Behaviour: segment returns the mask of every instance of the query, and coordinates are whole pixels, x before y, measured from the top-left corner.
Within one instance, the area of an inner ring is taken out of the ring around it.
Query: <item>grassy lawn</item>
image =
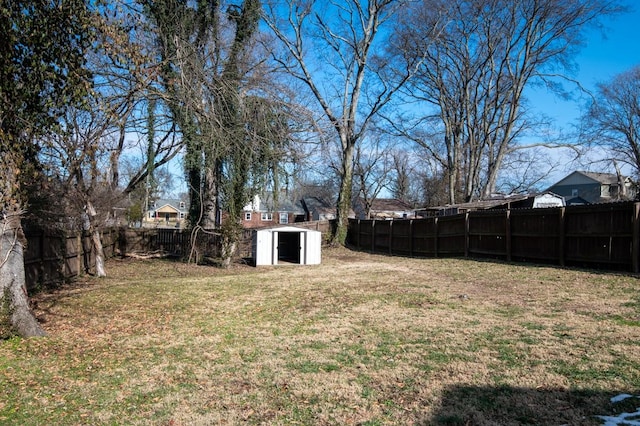
[[[453,259],[416,259],[389,257],[333,249],[324,251],[322,266],[236,267],[228,271],[161,260],[112,260],[107,263],[108,279],[86,279],[55,292],[35,297],[37,314],[50,336],[42,339],[0,341],[0,424],[146,424],[169,425],[227,424],[496,425],[602,425],[596,416],[636,410],[638,397],[614,404],[609,398],[624,393],[640,396],[640,280],[631,275]]]

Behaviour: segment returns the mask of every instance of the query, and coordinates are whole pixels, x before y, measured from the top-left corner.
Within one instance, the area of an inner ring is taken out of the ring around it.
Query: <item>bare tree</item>
[[[418,77],[412,81],[407,95],[434,108],[434,115],[419,117],[418,125],[432,125],[435,119],[440,125],[425,132],[428,137],[405,130],[414,140],[433,153],[445,168],[449,183],[449,200],[454,203],[459,193],[465,201],[491,194],[496,188],[500,171],[506,158],[515,151],[540,146],[560,146],[558,142],[540,141],[521,143],[524,132],[544,125],[528,114],[524,89],[535,83],[559,90],[561,81],[571,81],[565,74],[572,69],[571,58],[583,40],[585,26],[598,23],[599,18],[622,10],[616,3],[608,0],[525,0],[521,1],[499,0],[435,0],[421,3],[410,11],[406,21],[406,36],[411,42],[406,44],[418,54],[428,52]],[[445,17],[446,26],[431,39],[425,41],[421,21],[434,21],[428,17],[434,14]]]
[[[127,195],[140,185],[150,182],[150,174],[175,158],[182,150],[182,141],[176,137],[175,124],[170,120],[167,104],[160,87],[160,70],[150,34],[149,23],[145,21],[140,3],[123,0],[115,0],[98,9],[94,19],[97,41],[94,51],[89,57],[88,65],[95,74],[94,83],[95,105],[110,122],[101,142],[105,150],[109,151],[108,180],[113,190],[118,190]],[[129,170],[127,180],[121,179],[120,169],[127,154],[140,147],[136,170]],[[132,138],[139,134],[141,138]]]
[[[591,145],[607,147],[610,152],[611,160],[619,162],[632,167],[636,175],[640,175],[640,64],[623,73],[616,76],[606,83],[599,84],[596,95],[582,119],[583,124],[582,135]]]
[[[391,161],[389,148],[384,146],[382,142],[374,136],[372,139],[365,140],[355,147],[354,166],[354,200],[353,205],[362,209],[365,218],[369,218],[371,209],[374,201],[384,189],[389,189],[390,181]]]
[[[405,1],[384,0],[316,1],[288,0],[284,4],[280,2],[266,2],[265,19],[278,44],[273,51],[273,58],[283,71],[305,85],[317,102],[321,113],[333,129],[339,142],[339,171],[340,183],[337,204],[337,229],[334,242],[344,243],[346,236],[347,219],[351,204],[354,152],[374,116],[390,101],[392,97],[414,72],[415,59],[400,70],[392,70],[391,65],[383,56],[374,53],[395,49],[394,41],[390,34],[392,19],[397,11],[406,5]],[[395,81],[390,78],[391,71],[398,71]]]
[[[97,108],[90,108],[86,110],[70,108],[65,117],[61,120],[64,130],[51,135],[43,141],[41,156],[47,168],[49,178],[57,180],[64,195],[55,206],[57,213],[49,217],[76,218],[76,230],[84,230],[91,236],[92,246],[96,261],[96,276],[101,277],[106,276],[104,253],[99,231],[103,227],[104,219],[104,212],[110,212],[112,205],[113,191],[108,183],[106,173],[109,157],[102,142],[109,130],[110,120]],[[66,219],[61,225],[67,228],[72,224]],[[104,193],[111,193],[110,197]]]
[[[417,206],[425,203],[425,197],[422,186],[427,178],[425,165],[422,160],[418,160],[420,154],[401,149],[395,149],[391,151],[390,190],[393,197],[413,206]]]
[[[532,148],[524,150],[515,150],[511,152],[506,156],[501,169],[501,177],[498,181],[496,187],[496,192],[508,194],[517,193],[536,193],[543,189],[541,186],[551,174],[559,169],[561,160],[558,158],[553,158],[546,150]]]

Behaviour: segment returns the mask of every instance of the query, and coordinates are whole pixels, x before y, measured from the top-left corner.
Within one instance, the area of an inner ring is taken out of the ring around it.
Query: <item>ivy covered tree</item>
[[[261,58],[256,41],[262,2],[255,0],[245,0],[239,5],[216,1],[198,1],[163,0],[144,2],[146,13],[155,28],[155,39],[160,65],[160,76],[164,92],[163,97],[181,134],[185,152],[184,162],[190,201],[189,219],[194,237],[202,230],[215,228],[222,238],[222,265],[229,265],[240,235],[240,219],[243,206],[249,201],[253,185],[265,176],[265,168],[271,167],[282,158],[279,149],[286,140],[286,110],[272,93],[272,82],[267,83],[265,77],[268,73]],[[200,259],[201,253],[196,253],[195,260]]]
[[[0,335],[40,336],[45,334],[29,307],[26,290],[23,253],[24,241],[21,219],[27,206],[26,183],[36,178],[39,172],[38,153],[38,139],[54,128],[66,107],[81,102],[90,87],[90,77],[84,66],[85,53],[91,42],[90,14],[83,0],[26,0],[0,2],[0,106],[0,171],[3,177],[0,188]]]

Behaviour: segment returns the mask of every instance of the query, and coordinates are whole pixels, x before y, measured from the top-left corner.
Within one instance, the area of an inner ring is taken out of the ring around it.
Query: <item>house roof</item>
[[[601,183],[608,184],[618,184],[618,177],[616,174],[608,173],[585,172],[578,172],[588,177]]]
[[[335,206],[333,206],[327,201],[315,196],[305,197],[302,200],[303,205],[306,206],[307,211],[313,211],[321,213],[335,213]]]
[[[412,206],[405,202],[398,199],[385,199],[377,198],[372,201],[371,211],[382,212],[382,211],[389,212],[393,211],[398,212],[404,212],[413,210]]]
[[[537,194],[494,194],[489,198],[465,203],[449,204],[441,206],[425,208],[424,210],[431,210],[433,211],[446,210],[454,208],[460,210],[482,210],[493,209],[510,204],[513,204],[544,195],[551,195],[555,197],[562,198],[562,197],[549,191],[545,191]]]
[[[290,199],[289,195],[283,192],[278,194],[277,201],[275,198],[273,192],[268,192],[263,194],[258,195],[259,201],[259,207],[256,211],[265,212],[291,212],[297,214],[304,214],[304,210],[300,202],[294,202]],[[255,206],[251,207],[255,209]]]
[[[605,173],[582,171],[574,171],[550,187],[569,185],[574,185],[575,183],[573,179],[582,177],[592,181],[594,183],[606,184],[610,185],[618,183],[618,175],[610,173]]]
[[[153,210],[158,211],[162,210],[165,211],[168,209],[172,209],[176,211],[180,211],[184,212],[188,210],[188,202],[178,199],[159,199],[155,201]],[[181,209],[181,203],[184,203],[184,207]]]
[[[481,210],[493,208],[507,204],[512,202],[521,201],[531,197],[531,195],[517,194],[512,195],[495,195],[490,198],[486,199],[463,203],[452,204],[448,204],[444,206],[440,206],[428,209],[435,210],[441,210],[453,208],[466,210],[473,209]]]

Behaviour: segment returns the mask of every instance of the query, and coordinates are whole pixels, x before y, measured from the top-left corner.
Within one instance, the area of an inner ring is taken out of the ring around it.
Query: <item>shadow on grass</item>
[[[423,419],[419,425],[528,425],[640,425],[640,389],[615,393],[588,390],[536,389],[505,386],[477,386],[457,385],[444,390],[441,403],[432,418]],[[611,399],[621,394],[631,395],[618,401]],[[635,413],[633,417],[623,413]],[[605,419],[599,416],[610,417]]]

